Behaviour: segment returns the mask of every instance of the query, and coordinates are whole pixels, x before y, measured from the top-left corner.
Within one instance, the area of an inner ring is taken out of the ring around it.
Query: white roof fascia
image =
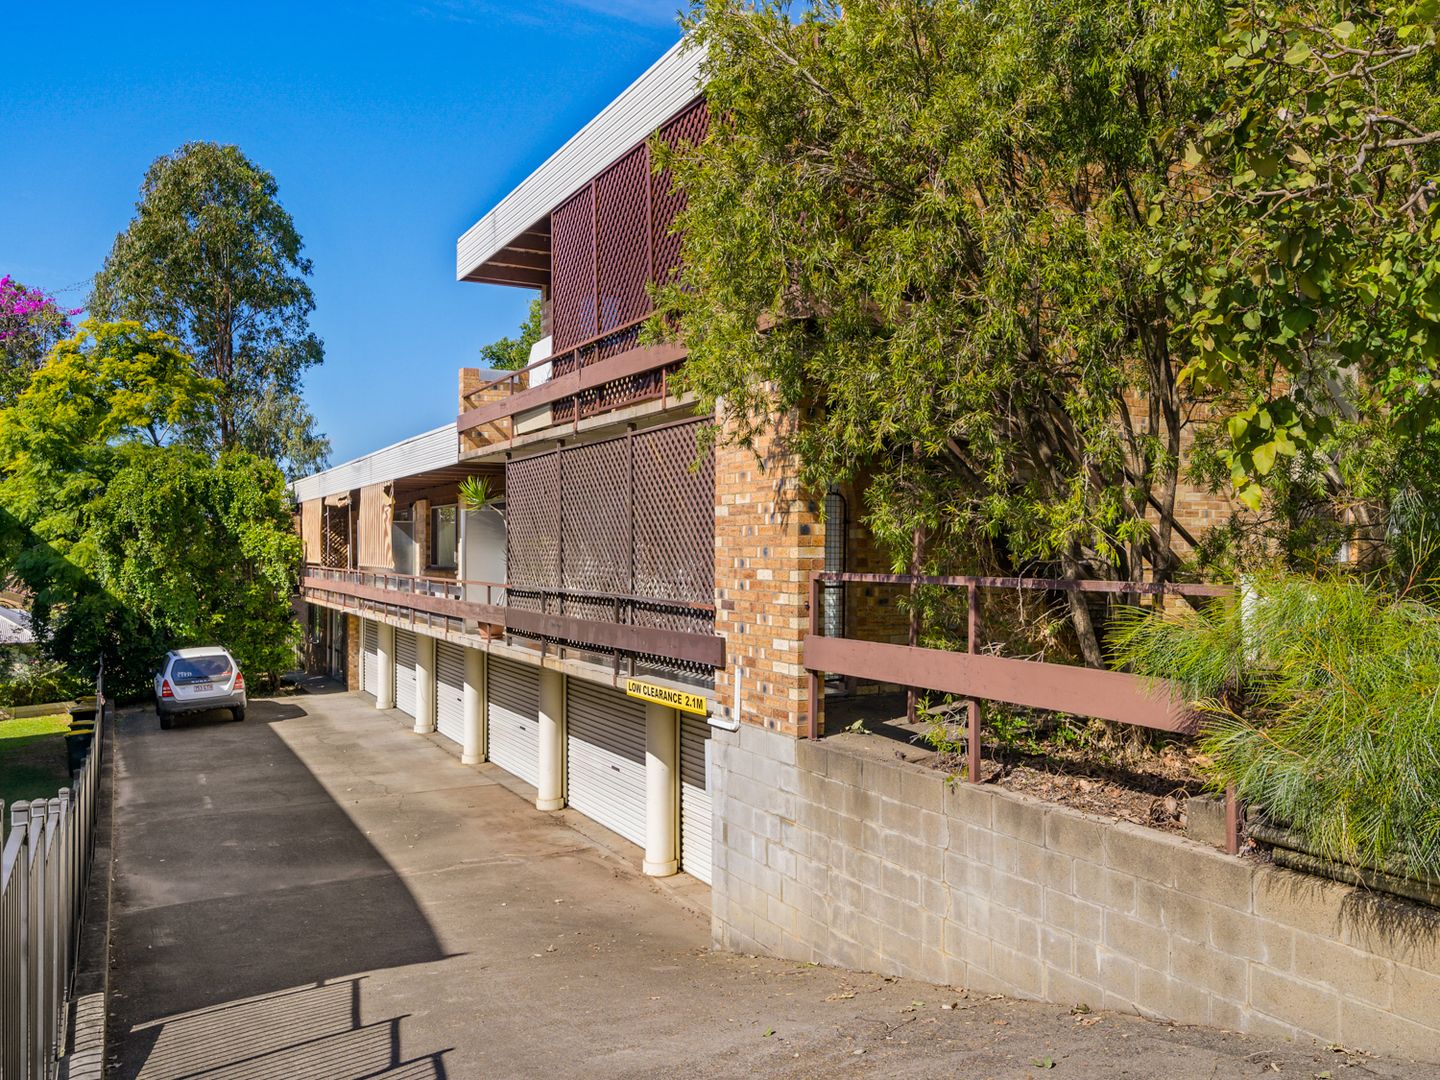
[[[621,94],[461,236],[457,244],[457,280],[462,280],[543,219],[556,207],[652,133],[700,92],[700,66],[704,51],[683,37]]]
[[[456,465],[459,461],[459,440],[456,426],[452,423],[412,437],[318,473],[293,481],[290,486],[295,500],[304,502],[378,483],[418,474],[433,469]]]

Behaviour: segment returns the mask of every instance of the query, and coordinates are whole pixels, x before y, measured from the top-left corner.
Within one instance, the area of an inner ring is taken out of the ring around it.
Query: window
[[[431,512],[430,555],[430,567],[446,569],[454,569],[457,564],[458,535],[457,530],[457,507],[453,505],[432,507]]]
[[[229,676],[231,668],[229,657],[223,654],[210,654],[202,656],[177,658],[172,664],[169,677],[176,685],[186,685],[224,679]]]
[[[846,571],[846,536],[848,525],[848,508],[844,497],[835,489],[826,495],[824,507],[825,526],[824,541],[824,571],[842,573]],[[845,631],[845,586],[843,582],[826,582],[821,595],[821,625],[823,636],[842,637]]]

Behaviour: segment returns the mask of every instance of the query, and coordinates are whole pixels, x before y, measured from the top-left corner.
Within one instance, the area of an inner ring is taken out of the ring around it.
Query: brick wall
[[[717,698],[727,715],[733,707],[736,673],[741,674],[741,721],[794,735],[806,720],[807,678],[801,662],[800,647],[809,626],[809,573],[823,568],[823,530],[818,503],[801,493],[792,460],[778,448],[775,436],[768,436],[753,450],[719,444],[716,448],[715,562],[716,570],[716,632],[725,636],[727,668],[716,672]]]
[[[717,835],[713,891],[713,932],[717,946],[1070,1004],[1129,1011],[1188,1023],[1342,1043],[1348,1047],[1440,1062],[1440,912],[1407,905],[1377,903],[1349,887],[1235,858],[1169,834],[1094,818],[999,789],[948,783],[943,773],[896,760],[873,736],[842,736],[811,743],[744,725],[736,734],[716,732],[713,777]]]
[[[346,635],[346,673],[347,691],[360,691],[361,659],[361,638],[362,630],[360,617],[348,613],[345,617]]]
[[[460,413],[509,397],[516,387],[523,388],[529,382],[527,377],[492,388],[468,400],[466,396],[478,390],[483,385],[499,377],[503,373],[479,368],[460,368],[459,372],[458,409]],[[461,452],[481,449],[494,442],[511,438],[511,423],[507,418],[463,433],[460,437]]]

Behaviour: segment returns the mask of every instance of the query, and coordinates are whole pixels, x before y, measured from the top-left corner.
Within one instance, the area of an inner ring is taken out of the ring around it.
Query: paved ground
[[[205,716],[161,733],[152,712],[123,713],[118,741],[113,1076],[427,1080],[438,1077],[813,1077],[818,1076],[1151,1078],[1434,1076],[1433,1071],[1304,1046],[995,998],[876,977],[708,951],[708,925],[634,870],[635,850],[601,848],[558,816],[535,812],[493,766],[463,767],[438,738],[417,737],[355,696],[338,693],[253,702],[243,724]]]

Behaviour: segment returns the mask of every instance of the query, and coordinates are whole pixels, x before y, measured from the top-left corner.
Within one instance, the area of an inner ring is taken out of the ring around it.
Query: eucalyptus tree
[[[699,147],[662,156],[689,198],[678,224],[684,233],[685,278],[662,298],[689,350],[686,377],[707,405],[723,401],[729,437],[749,442],[781,413],[796,418],[786,437],[812,490],[861,475],[868,477],[866,519],[899,571],[975,565],[1057,573],[1066,577],[1170,578],[1181,568],[1177,545],[1189,537],[1175,512],[1181,448],[1192,412],[1176,381],[1189,356],[1172,331],[1170,296],[1150,265],[1159,253],[1158,204],[1186,150],[1174,133],[1201,105],[1204,46],[1222,26],[1218,9],[1204,2],[1154,5],[1117,0],[1006,0],[788,5],[717,0],[692,8],[686,25],[704,49],[712,133]],[[1087,662],[1101,663],[1100,645],[1082,597],[1072,593],[1072,618]]]
[[[712,130],[699,147],[657,148],[684,191],[684,279],[659,297],[690,357],[685,373],[705,405],[724,404],[727,437],[747,443],[782,415],[793,418],[783,434],[811,490],[866,477],[866,519],[899,570],[978,567],[1137,580],[1199,571],[1279,557],[1302,563],[1333,555],[1343,540],[1363,535],[1383,559],[1401,506],[1422,507],[1440,491],[1435,378],[1440,332],[1437,186],[1440,116],[1435,0],[1365,10],[1343,0],[1228,3],[1223,0],[936,0],[792,4],[700,1],[685,20],[704,56]],[[1188,532],[1176,509],[1182,479],[1235,496],[1236,513],[1210,536]],[[1086,661],[1101,661],[1087,607],[1072,593],[1071,614]]]
[[[279,201],[277,181],[234,146],[193,142],[155,160],[145,174],[134,219],[117,238],[96,280],[89,311],[101,319],[130,319],[174,336],[194,359],[201,374],[220,383],[213,425],[188,431],[187,440],[210,451],[248,449],[281,462],[290,474],[302,474],[324,465],[329,449],[299,394],[302,373],[323,360],[323,344],[308,323],[316,302],[307,279],[313,269],[291,215]]]
[[[1218,483],[1233,483],[1243,501],[1276,524],[1268,539],[1329,524],[1330,532],[1360,539],[1372,554],[1393,558],[1394,536],[1413,532],[1440,493],[1440,57],[1438,0],[1367,7],[1340,0],[1235,5],[1210,53],[1213,107],[1188,127],[1184,185],[1176,185],[1173,202],[1190,225],[1163,268],[1177,299],[1178,331],[1193,347],[1183,375],[1191,386],[1227,396],[1226,425],[1210,432],[1196,459]]]

